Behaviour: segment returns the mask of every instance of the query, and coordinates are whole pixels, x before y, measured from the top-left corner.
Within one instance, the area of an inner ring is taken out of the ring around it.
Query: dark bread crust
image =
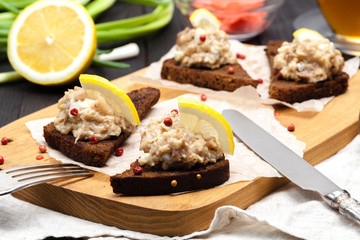
[[[44,126],[44,137],[49,146],[58,150],[70,158],[78,162],[80,162],[90,166],[100,167],[105,166],[106,161],[125,140],[131,133],[123,131],[118,137],[113,137],[107,140],[100,141],[98,144],[92,144],[88,141],[77,141],[75,144],[75,139],[72,134],[64,135],[57,131],[52,121],[49,125]],[[143,118],[150,109],[158,100],[160,96],[160,91],[155,88],[148,87],[132,91],[128,94],[135,106],[140,118]]]
[[[52,122],[45,126],[44,127],[44,135],[45,139],[49,146],[58,150],[70,158],[78,162],[80,162],[90,166],[100,167],[104,166],[107,159],[114,153],[116,149],[130,134],[130,132],[122,132],[119,137],[101,141],[97,144],[92,144],[87,141],[77,141],[75,144],[75,139],[71,134],[66,135],[62,134],[56,130],[54,122]]]
[[[114,193],[120,193],[126,195],[164,195],[172,193],[197,190],[210,188],[221,184],[228,180],[230,176],[229,167],[229,161],[223,158],[224,159],[219,160],[214,164],[208,164],[204,166],[198,166],[188,170],[176,170],[170,171],[158,170],[144,165],[142,174],[136,175],[134,173],[134,168],[141,165],[136,160],[130,168],[122,173],[110,177],[111,184]],[[176,181],[177,185],[172,187],[171,181]],[[201,178],[198,177],[200,174]]]
[[[169,80],[178,82],[184,84],[192,84],[196,86],[218,90],[233,91],[242,86],[250,85],[256,88],[259,82],[251,78],[247,73],[241,66],[240,64],[229,64],[222,67],[218,69],[196,68],[189,68],[180,66],[173,58],[164,61],[161,72],[161,78]],[[228,73],[228,68],[233,67],[235,73]]]
[[[160,90],[156,88],[149,87],[146,87],[135,90],[134,90],[126,94],[130,97],[130,98],[134,104],[135,107],[138,113],[140,119],[144,118],[148,111],[149,111],[151,107],[157,103],[160,97]]]
[[[274,62],[274,58],[277,53],[277,49],[282,45],[283,41],[270,41],[267,45],[266,53],[269,60],[270,65],[271,69],[271,82],[270,86],[269,91],[270,98],[276,99],[290,103],[298,102],[302,102],[306,100],[313,99],[319,99],[324,97],[335,96],[341,94],[345,92],[348,86],[348,81],[349,77],[347,73],[342,72],[335,76],[331,79],[314,83],[307,83],[291,81],[286,79],[279,78],[278,79],[276,75],[278,70],[273,67]]]

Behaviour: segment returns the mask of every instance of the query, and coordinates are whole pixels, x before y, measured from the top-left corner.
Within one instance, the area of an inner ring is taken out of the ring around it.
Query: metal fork
[[[79,177],[90,177],[94,174],[74,164],[51,163],[49,164],[33,165],[16,167],[5,169],[0,171],[0,196],[14,192],[22,189],[32,185],[42,183],[64,178]]]

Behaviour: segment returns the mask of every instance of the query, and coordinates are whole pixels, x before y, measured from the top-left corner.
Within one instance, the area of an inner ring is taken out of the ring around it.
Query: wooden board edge
[[[210,225],[214,217],[215,212],[219,207],[229,205],[238,207],[244,209],[272,192],[288,183],[287,178],[259,178],[245,187],[253,193],[242,191],[236,191],[224,198],[206,206],[180,211],[163,211],[133,206],[126,204],[84,194],[79,194],[74,191],[47,183],[33,186],[11,194],[17,198],[52,210],[83,219],[123,229],[165,236],[183,236],[198,231],[207,229]],[[82,212],[77,210],[82,208]],[[61,195],[61,199],[57,198]]]

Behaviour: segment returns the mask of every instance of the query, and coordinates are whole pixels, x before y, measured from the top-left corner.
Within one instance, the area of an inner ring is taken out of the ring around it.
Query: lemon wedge
[[[187,128],[193,132],[201,134],[204,138],[212,136],[218,139],[220,145],[223,152],[229,154],[233,154],[234,150],[234,143],[232,130],[230,126],[224,117],[219,113],[212,108],[205,104],[188,98],[178,97],[178,105],[180,113],[180,123]]]
[[[220,22],[216,16],[206,9],[202,8],[198,8],[200,9],[197,9],[191,14],[189,19],[193,27],[200,28],[211,31],[218,30],[220,27]]]
[[[127,121],[133,125],[140,125],[140,120],[137,111],[133,103],[128,95],[121,89],[117,86],[106,79],[102,77],[95,75],[85,74],[81,74],[79,78],[81,86],[86,90],[87,94],[90,99],[96,99],[99,95],[99,93],[104,96],[113,107],[114,110],[121,112],[121,113]]]
[[[18,73],[31,82],[42,85],[53,85],[64,84],[76,79],[91,63],[96,50],[96,33],[94,21],[83,6],[75,1],[69,0],[41,0],[35,2],[22,10],[15,20],[10,30],[8,37],[8,57],[12,66]]]
[[[301,42],[305,40],[317,40],[326,39],[318,32],[310,29],[304,28],[300,28],[293,33],[293,37],[299,41]]]

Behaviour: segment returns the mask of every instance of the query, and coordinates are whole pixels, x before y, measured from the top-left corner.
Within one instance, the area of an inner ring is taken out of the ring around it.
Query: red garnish
[[[167,127],[168,125],[168,127],[172,125],[172,119],[170,117],[166,117],[163,122]]]
[[[121,147],[120,147],[116,149],[115,154],[117,156],[122,156],[124,151],[125,150]]]
[[[138,166],[134,168],[134,173],[135,175],[139,175],[143,172],[143,168],[139,166]]]
[[[91,136],[89,140],[91,142],[89,143],[95,144],[99,143],[99,139],[95,136]]]
[[[261,84],[263,83],[263,79],[259,78],[261,79],[258,79],[258,83]]]
[[[8,141],[9,142],[8,138],[4,137],[1,139],[1,144],[3,145],[7,145]]]
[[[41,153],[45,153],[47,151],[47,147],[45,145],[41,145],[39,146],[39,150]]]
[[[4,159],[1,155],[0,157],[0,164],[1,166],[4,162]]]
[[[37,155],[36,158],[38,160],[40,160],[44,158],[43,155]]]
[[[247,57],[245,55],[238,53],[237,52],[236,57],[239,59],[244,59]]]
[[[70,114],[74,116],[77,116],[78,114],[78,109],[76,108],[74,108],[70,110]]]
[[[228,66],[228,70],[227,70],[229,74],[233,74],[234,72],[234,68],[230,66],[229,68]]]
[[[280,116],[280,113],[278,112],[274,112],[274,116]]]
[[[1,140],[1,144],[3,145],[7,145],[9,141],[9,139],[5,137],[4,136]]]
[[[206,101],[207,99],[207,95],[205,94],[201,94],[200,98],[201,98],[202,101]]]
[[[206,36],[204,35],[200,35],[199,40],[200,38],[200,41],[204,42],[206,40]]]
[[[290,124],[287,128],[287,129],[289,132],[293,132],[295,129],[295,128],[294,124]]]
[[[135,163],[136,162],[132,162],[130,165],[131,168]]]
[[[176,109],[171,110],[171,113],[174,112],[177,114],[178,114],[178,110]]]
[[[277,80],[278,79],[282,78],[282,73],[279,71],[276,75]]]

